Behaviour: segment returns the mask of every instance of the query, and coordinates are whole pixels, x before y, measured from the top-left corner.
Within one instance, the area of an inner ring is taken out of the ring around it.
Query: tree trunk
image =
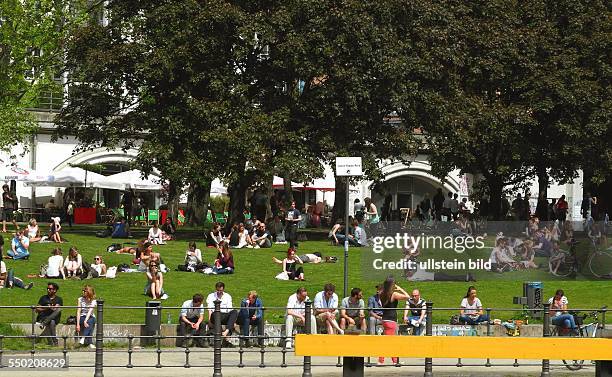
[[[271,198],[272,198],[274,194],[273,183],[273,176],[271,176],[265,183],[266,206],[266,220],[273,218],[274,214],[272,213],[271,204]]]
[[[227,222],[226,229],[230,229],[232,224],[244,222],[244,212],[246,205],[246,195],[248,188],[253,184],[253,174],[248,173],[243,170],[236,181],[232,182],[228,187],[228,191],[230,198],[230,205],[229,218]]]
[[[285,198],[287,202],[287,208],[289,207],[290,203],[294,201],[292,188],[291,181],[291,177],[287,175],[285,175],[283,181],[285,194]]]
[[[498,179],[487,179],[487,182],[490,199],[490,214],[493,220],[505,220],[505,214],[501,214],[502,205],[503,183]]]
[[[539,198],[541,193],[544,192],[544,197],[546,198],[548,197],[547,192],[549,185],[549,177],[545,167],[537,167],[538,187],[538,193],[537,197]]]
[[[180,189],[178,185],[173,181],[169,181],[168,190],[168,215],[174,224],[178,226],[178,215],[180,195]]]
[[[209,179],[205,180],[201,180],[190,184],[187,207],[187,224],[194,226],[198,226],[202,225],[206,222],[207,212],[210,195],[212,180]]]
[[[346,177],[341,177],[335,176],[335,195],[334,204],[332,212],[332,221],[336,221],[338,219],[344,219],[346,211]]]

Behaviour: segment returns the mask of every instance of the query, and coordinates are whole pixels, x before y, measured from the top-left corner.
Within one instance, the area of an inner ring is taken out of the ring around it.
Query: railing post
[[[96,340],[95,363],[95,370],[94,377],[104,377],[103,370],[103,328],[104,324],[103,313],[104,299],[97,299],[96,330]]]
[[[433,330],[432,332],[433,326],[432,328],[433,320],[433,303],[429,301],[426,304],[426,336],[432,336]],[[424,377],[433,377],[432,364],[432,358],[425,358],[425,370]]]
[[[543,337],[550,337],[550,303],[543,303],[544,310],[543,315]],[[541,377],[550,377],[550,360],[546,359],[542,359],[542,366]]]
[[[30,352],[32,357],[34,357],[35,353],[36,341],[37,336],[35,332],[35,325],[36,315],[35,306],[31,306],[31,344],[32,346]]]
[[[600,330],[604,329],[605,328],[606,320],[606,316],[607,306],[605,306],[600,309],[601,314],[601,320],[600,320],[598,325]],[[601,336],[601,331],[600,334]]]
[[[306,300],[305,305],[305,317],[304,321],[305,331],[306,334],[311,334],[311,326],[312,306],[312,302]],[[311,366],[311,356],[304,356],[303,365],[303,370],[302,377],[312,377]],[[292,336],[292,334],[288,334],[288,336]]]
[[[221,342],[222,344],[221,335],[221,329],[222,331],[221,322],[221,316],[220,307],[221,301],[215,299],[214,304],[214,310],[213,314],[214,328],[213,332],[214,338],[214,368],[213,377],[222,377],[221,358]]]
[[[486,308],[486,312],[488,320],[486,326],[486,333],[487,337],[491,336],[491,317],[491,308]],[[492,365],[490,361],[490,358],[487,358],[485,365],[485,367],[491,367]]]

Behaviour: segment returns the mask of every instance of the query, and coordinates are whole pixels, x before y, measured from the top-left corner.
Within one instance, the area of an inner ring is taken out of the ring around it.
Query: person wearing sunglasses
[[[107,271],[107,267],[100,256],[96,255],[94,258],[94,263],[90,265],[91,269],[91,270],[96,271],[97,274],[98,275],[94,277],[103,277],[105,276]]]
[[[163,287],[164,280],[163,275],[160,270],[157,262],[150,262],[148,271],[146,272],[147,280],[144,291],[144,294],[154,299],[160,299],[164,300],[168,298],[168,295],[164,292]]]
[[[55,346],[59,345],[56,333],[56,326],[61,320],[61,308],[63,305],[63,300],[60,296],[56,296],[60,286],[54,282],[49,282],[47,285],[47,295],[41,296],[36,307],[37,316],[36,320],[43,332],[40,334],[47,337],[47,344]]]

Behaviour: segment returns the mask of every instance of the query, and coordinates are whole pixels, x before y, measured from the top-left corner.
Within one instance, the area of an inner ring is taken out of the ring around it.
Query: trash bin
[[[523,285],[523,294],[526,298],[527,304],[527,309],[543,309],[543,282],[525,282]],[[541,319],[543,316],[543,311],[541,310],[531,312],[531,317]]]
[[[149,301],[146,303],[145,324],[145,330],[149,333],[154,334],[160,331],[161,325],[161,302],[157,301]]]

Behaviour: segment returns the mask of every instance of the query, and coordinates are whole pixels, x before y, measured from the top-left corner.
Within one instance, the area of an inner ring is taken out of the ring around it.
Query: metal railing
[[[200,307],[196,309],[212,310],[212,325],[204,335],[179,334],[175,335],[164,335],[159,331],[146,335],[104,335],[104,315],[107,310],[131,310],[135,309],[158,310],[159,322],[161,323],[161,310],[183,309],[180,307],[146,306],[113,306],[105,307],[105,301],[101,299],[97,300],[95,334],[89,336],[95,346],[95,355],[94,364],[71,365],[71,367],[94,367],[94,377],[102,377],[105,368],[140,368],[144,367],[169,368],[213,367],[213,376],[222,377],[222,367],[255,368],[278,367],[282,368],[301,367],[303,376],[312,376],[312,367],[328,366],[343,367],[340,356],[335,364],[325,363],[313,364],[311,356],[304,356],[301,363],[289,363],[288,358],[293,351],[286,347],[286,340],[295,338],[293,334],[268,335],[258,330],[257,335],[243,335],[224,337],[221,316],[224,311],[246,309],[237,307],[233,308],[221,308],[221,301],[214,301],[214,307]],[[37,349],[37,342],[55,337],[51,335],[36,335],[36,306],[0,306],[0,309],[29,309],[32,313],[31,333],[23,335],[8,335],[0,334],[0,368],[4,367],[3,358],[7,353],[5,349],[5,342],[10,339],[28,339],[31,345],[29,352],[30,356],[59,351],[41,350]],[[493,363],[488,358],[484,364],[466,364],[459,358],[455,364],[434,364],[432,358],[425,358],[423,365],[398,361],[392,366],[423,366],[425,376],[432,376],[434,366],[452,366],[461,367],[470,366],[493,367],[509,366],[516,367],[541,365],[541,376],[545,377],[550,375],[551,360],[544,360],[540,363],[521,363],[516,359],[511,363]],[[484,310],[491,320],[493,312],[529,312],[538,311],[543,312],[543,325],[542,336],[547,337],[551,336],[551,325],[550,304],[543,304],[542,308],[531,309],[517,308],[485,308]],[[152,348],[143,350],[155,355],[155,365],[139,365],[134,362],[133,356],[136,351],[135,340],[152,344]],[[212,343],[212,364],[195,364],[192,359],[194,353],[210,353],[210,348],[206,350],[195,350],[189,346],[190,341]],[[432,321],[434,310],[458,312],[459,308],[434,308],[432,302],[426,302],[426,313],[425,336],[434,336],[434,325]],[[304,311],[303,331],[307,334],[311,334],[311,322],[314,317],[312,303],[307,301],[304,308],[294,308]],[[104,355],[114,352],[126,352],[126,364],[104,363]],[[165,353],[175,354],[184,353],[184,363],[180,365],[164,364],[161,357]],[[58,347],[65,361],[72,350],[69,346],[71,336],[62,335]],[[598,324],[599,329],[605,328],[607,307],[594,309],[574,309],[573,311],[597,312],[601,315]],[[169,349],[162,345],[164,339],[187,341],[183,350]],[[127,341],[127,348],[121,350],[105,348],[104,340],[111,341],[121,339]],[[238,363],[223,363],[223,357],[230,354],[238,354]],[[259,352],[259,363],[250,363],[245,361],[245,356]],[[260,321],[264,322],[266,313],[271,310],[287,310],[283,307],[262,307],[262,316]],[[271,364],[265,357],[271,354],[280,354],[280,364]],[[237,349],[224,348],[224,340],[231,341],[239,340]],[[255,340],[257,350],[250,350],[245,346],[246,340]],[[492,325],[490,320],[486,324],[486,336],[492,336]],[[265,344],[271,340],[281,342],[280,347],[270,347]],[[404,308],[392,309],[376,308],[376,310],[405,310]],[[63,306],[62,309],[78,308],[75,306]],[[365,365],[369,367],[373,365],[369,359]]]

